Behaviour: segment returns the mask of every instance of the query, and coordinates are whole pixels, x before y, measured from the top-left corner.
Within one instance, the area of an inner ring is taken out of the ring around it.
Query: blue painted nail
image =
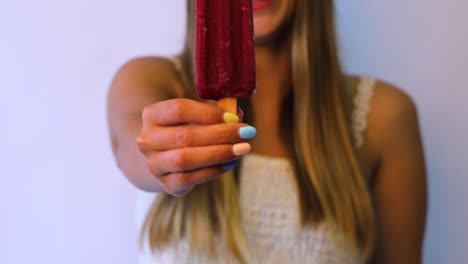
[[[250,126],[244,126],[239,129],[239,132],[240,138],[245,139],[251,139],[255,137],[256,135],[256,129],[254,127]]]
[[[236,167],[238,165],[238,161],[232,161],[227,163],[226,162],[223,166],[223,169],[227,171],[232,169]]]

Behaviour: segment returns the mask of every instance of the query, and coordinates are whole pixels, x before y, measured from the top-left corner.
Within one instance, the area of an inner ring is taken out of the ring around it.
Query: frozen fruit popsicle
[[[252,0],[196,0],[196,28],[195,67],[196,75],[195,79],[196,87],[199,96],[204,99],[218,100],[220,106],[227,112],[236,113],[236,98],[249,97],[255,89],[255,62],[253,20]]]

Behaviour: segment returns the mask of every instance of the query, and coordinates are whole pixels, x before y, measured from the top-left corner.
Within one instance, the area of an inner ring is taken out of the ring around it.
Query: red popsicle
[[[204,99],[218,100],[220,105],[225,111],[236,113],[236,99],[250,96],[255,89],[255,61],[253,19],[252,0],[196,0],[196,42],[195,61],[196,75],[195,79],[196,87],[199,96]]]

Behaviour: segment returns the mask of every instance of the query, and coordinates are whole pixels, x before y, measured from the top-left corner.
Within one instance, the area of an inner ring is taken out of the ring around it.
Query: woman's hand
[[[194,186],[216,178],[237,165],[237,160],[251,151],[250,144],[244,141],[254,137],[256,133],[254,128],[238,122],[239,118],[235,114],[224,113],[222,109],[216,106],[187,99],[171,99],[153,104],[144,108],[142,116],[142,130],[137,139],[140,150],[145,156],[149,169],[160,183],[166,193],[175,196],[182,196],[191,191]]]

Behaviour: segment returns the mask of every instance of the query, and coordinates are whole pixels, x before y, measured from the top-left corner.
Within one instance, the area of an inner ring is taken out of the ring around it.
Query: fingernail
[[[236,167],[238,165],[238,161],[232,161],[227,163],[226,162],[223,166],[223,169],[227,171],[232,169]]]
[[[239,156],[243,156],[247,154],[251,151],[251,147],[249,143],[239,143],[234,145],[232,150],[233,150],[234,155]]]
[[[139,135],[137,138],[136,136],[136,140],[138,143],[142,143],[143,141],[143,140]]]
[[[227,123],[238,123],[239,121],[239,117],[236,115],[232,113],[226,112],[223,116],[223,118],[226,124]]]
[[[239,129],[239,134],[240,138],[245,139],[250,139],[255,137],[256,135],[256,129],[254,127],[250,126],[244,126]]]

